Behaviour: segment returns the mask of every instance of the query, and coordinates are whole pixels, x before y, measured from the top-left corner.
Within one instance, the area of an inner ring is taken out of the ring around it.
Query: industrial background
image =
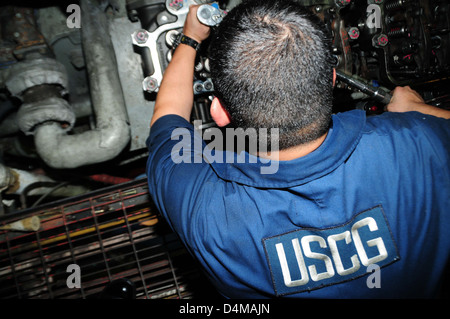
[[[170,61],[174,39],[181,30],[190,4],[202,4],[212,2],[201,0],[116,0],[22,1],[2,1],[0,8],[0,298],[219,298],[189,254],[155,209],[149,196],[144,173],[147,155],[146,141],[155,100],[164,70]],[[332,36],[334,61],[340,74],[335,90],[334,113],[357,108],[365,110],[368,117],[383,113],[383,95],[399,85],[409,85],[420,93],[428,103],[446,109],[450,109],[450,3],[446,0],[298,0],[323,20]],[[214,88],[209,76],[208,46],[206,41],[199,52],[193,88],[195,94],[192,120],[202,120],[204,131],[214,125],[208,110]],[[77,264],[81,270],[81,288],[69,288],[67,266]],[[230,11],[239,1],[218,1],[221,10]],[[371,20],[372,14],[378,15],[379,21]]]

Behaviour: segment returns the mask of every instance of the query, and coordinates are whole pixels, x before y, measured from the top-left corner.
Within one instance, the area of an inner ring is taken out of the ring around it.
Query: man
[[[331,98],[335,75],[329,61],[326,36],[314,19],[293,1],[251,1],[240,4],[225,17],[212,41],[211,65],[216,94],[211,106],[211,114],[218,125],[260,129],[278,128],[279,148],[268,142],[269,152],[259,149],[257,154],[246,155],[246,160],[258,155],[258,162],[229,162],[211,161],[207,155],[200,161],[174,161],[182,143],[182,152],[192,157],[199,155],[194,145],[200,141],[189,121],[193,97],[192,82],[196,50],[190,45],[208,38],[210,30],[196,20],[196,6],[191,7],[183,32],[188,40],[178,46],[167,69],[157,97],[149,140],[148,180],[150,192],[158,208],[191,252],[199,261],[220,293],[229,298],[267,298],[277,296],[304,298],[399,298],[436,296],[450,251],[449,170],[449,127],[448,112],[425,104],[418,94],[409,88],[396,88],[386,114],[368,118],[360,110],[331,115]],[[277,172],[261,175],[261,169],[269,160],[277,163]],[[199,152],[207,149],[204,142]]]

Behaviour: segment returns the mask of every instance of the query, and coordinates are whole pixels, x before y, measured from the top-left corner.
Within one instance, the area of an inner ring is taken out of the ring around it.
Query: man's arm
[[[446,110],[430,105],[426,104],[425,102],[419,94],[408,86],[404,87],[396,87],[393,94],[391,101],[387,106],[387,110],[390,112],[409,112],[414,111],[447,119],[450,119],[450,111]]]
[[[165,115],[172,114],[178,115],[189,121],[193,103],[193,85],[194,69],[196,54],[196,49],[184,44],[179,44],[174,53],[171,61],[165,71],[163,79],[158,93],[152,118],[151,125],[159,118]],[[200,23],[197,18],[197,14],[198,6],[191,6],[184,25],[183,34],[195,40],[200,43],[209,36],[210,28]]]

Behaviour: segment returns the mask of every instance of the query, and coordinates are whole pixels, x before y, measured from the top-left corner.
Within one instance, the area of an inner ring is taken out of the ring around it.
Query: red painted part
[[[119,184],[127,182],[132,181],[132,179],[120,177],[113,176],[105,174],[96,174],[98,175],[93,175],[89,176],[91,180],[92,180],[105,183],[108,184]]]

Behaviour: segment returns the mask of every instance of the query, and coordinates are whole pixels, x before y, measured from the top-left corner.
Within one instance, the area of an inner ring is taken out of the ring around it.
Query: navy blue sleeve
[[[445,119],[413,112],[410,116],[414,116],[414,119],[421,129],[421,131],[417,133],[423,133],[426,142],[437,156],[441,154],[440,160],[443,165],[448,165],[448,157],[450,153],[450,119]]]
[[[441,228],[442,235],[448,233],[446,229],[450,223],[450,213],[448,209],[450,202],[450,120],[436,117],[416,112],[398,113],[388,113],[368,119],[372,129],[377,135],[372,134],[372,138],[368,143],[373,149],[368,155],[377,153],[381,154],[381,164],[384,160],[387,165],[380,165],[378,176],[382,180],[381,176],[385,176],[386,187],[390,189],[390,193],[382,189],[374,192],[391,196],[390,200],[386,200],[385,206],[395,204],[390,211],[395,211],[404,220],[408,220],[409,224],[416,223],[418,229],[424,225],[439,225],[434,228]],[[445,243],[450,244],[450,240],[447,234],[441,244]]]
[[[196,197],[200,196],[204,182],[212,172],[211,168],[202,158],[202,151],[205,146],[200,134],[194,130],[193,125],[178,115],[166,115],[157,120],[152,126],[149,138],[146,140],[149,151],[149,156],[147,164],[147,175],[150,194],[157,207],[173,229],[184,239],[193,232],[193,216],[196,210],[195,205],[197,204]]]
[[[439,145],[439,149],[442,150],[442,146],[445,146],[444,149],[448,150],[450,139],[450,120],[437,117],[416,112],[394,113],[386,112],[379,116],[375,116],[368,118],[368,122],[381,134],[390,135],[392,130],[398,130],[406,129],[414,140],[417,142],[422,141],[427,141],[430,145],[435,144]]]

